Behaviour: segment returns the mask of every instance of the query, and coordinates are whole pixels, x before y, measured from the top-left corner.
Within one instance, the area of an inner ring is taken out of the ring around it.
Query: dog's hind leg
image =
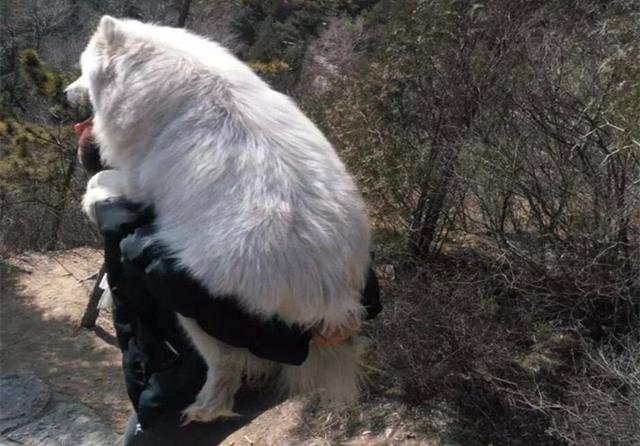
[[[283,366],[281,376],[281,388],[286,392],[292,394],[309,394],[319,391],[330,401],[337,403],[352,403],[358,396],[363,379],[362,368],[365,340],[356,335],[335,345],[325,346],[319,346],[312,344],[306,361],[299,366]]]
[[[203,331],[193,319],[178,316],[181,323],[194,345],[205,361],[208,367],[206,381],[193,403],[183,411],[183,425],[193,421],[208,422],[221,417],[237,416],[233,411],[234,397],[241,384],[242,375],[246,362],[246,352],[236,349],[216,340]]]

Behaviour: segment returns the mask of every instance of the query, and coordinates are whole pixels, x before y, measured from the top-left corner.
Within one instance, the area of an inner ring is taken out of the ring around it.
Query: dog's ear
[[[123,36],[122,31],[122,26],[121,22],[117,19],[108,15],[104,15],[100,20],[97,31],[97,34],[101,36],[108,45],[111,46],[117,43],[121,38]]]

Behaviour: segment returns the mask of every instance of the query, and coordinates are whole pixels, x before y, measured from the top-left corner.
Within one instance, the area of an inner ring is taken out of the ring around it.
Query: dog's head
[[[68,86],[65,91],[69,102],[74,103],[85,103],[89,102],[95,107],[100,95],[100,87],[107,79],[113,75],[113,67],[111,54],[113,49],[122,42],[124,34],[122,32],[122,21],[109,16],[102,16],[96,31],[90,40],[80,59],[81,76]]]
[[[147,26],[135,20],[117,19],[110,16],[103,16],[80,58],[81,75],[65,89],[68,102],[77,104],[90,103],[94,113],[93,134],[100,146],[100,152],[103,162],[113,167],[120,167],[124,150],[133,146],[130,136],[139,133],[132,130],[144,115],[150,115],[153,111],[148,111],[144,114],[140,113],[144,108],[131,105],[131,97],[141,98],[142,91],[153,91],[149,89],[143,89],[127,83],[131,78],[135,78],[141,64],[145,62],[135,58],[143,45],[140,28]],[[130,93],[138,89],[137,97]],[[152,106],[146,109],[153,110]]]
[[[99,144],[102,160],[111,167],[122,168],[127,164],[132,165],[157,147],[156,141],[166,128],[181,126],[181,122],[189,121],[190,125],[202,118],[201,110],[214,110],[221,115],[227,116],[240,105],[247,102],[234,98],[228,85],[238,84],[238,88],[233,88],[234,95],[252,95],[263,87],[262,82],[249,68],[216,43],[182,29],[144,23],[134,20],[103,16],[80,59],[82,75],[65,90],[70,101],[90,101],[94,114],[93,134]],[[225,119],[218,119],[220,126],[226,125]]]

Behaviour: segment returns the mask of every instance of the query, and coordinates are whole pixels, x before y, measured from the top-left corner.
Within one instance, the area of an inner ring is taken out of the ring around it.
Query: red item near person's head
[[[90,143],[93,142],[92,130],[92,126],[90,123],[88,126],[84,127],[80,134],[78,142],[78,146],[80,150]]]
[[[93,125],[92,118],[88,118],[88,119],[80,123],[75,124],[73,127],[74,131],[78,133],[84,133],[87,129],[90,131]]]
[[[81,164],[90,175],[93,175],[103,169],[100,158],[99,149],[93,140],[92,129],[93,126],[92,119],[91,117],[83,122],[74,125],[73,130],[80,134],[78,142],[77,155]]]

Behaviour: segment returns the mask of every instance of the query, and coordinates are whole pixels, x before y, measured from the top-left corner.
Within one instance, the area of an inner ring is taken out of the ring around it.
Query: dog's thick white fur
[[[87,90],[94,109],[94,134],[100,145],[102,160],[118,171],[100,173],[91,180],[84,202],[85,211],[92,217],[92,203],[110,193],[155,206],[158,240],[170,248],[184,266],[215,295],[235,295],[246,310],[266,318],[276,314],[286,321],[330,332],[343,327],[353,328],[364,314],[359,300],[369,262],[370,235],[364,203],[353,181],[329,142],[289,98],[275,91],[223,47],[187,31],[104,16],[81,58],[82,76],[68,88],[69,97],[79,97]],[[208,378],[195,403],[184,411],[187,420],[205,421],[230,413],[243,370],[268,370],[274,366],[219,342],[205,334],[194,321],[181,317],[182,324],[209,367]],[[356,337],[331,347],[313,347],[304,365],[281,367],[282,382],[294,393],[323,389],[336,398],[355,398],[361,344]],[[108,183],[113,192],[98,191],[95,186]]]

